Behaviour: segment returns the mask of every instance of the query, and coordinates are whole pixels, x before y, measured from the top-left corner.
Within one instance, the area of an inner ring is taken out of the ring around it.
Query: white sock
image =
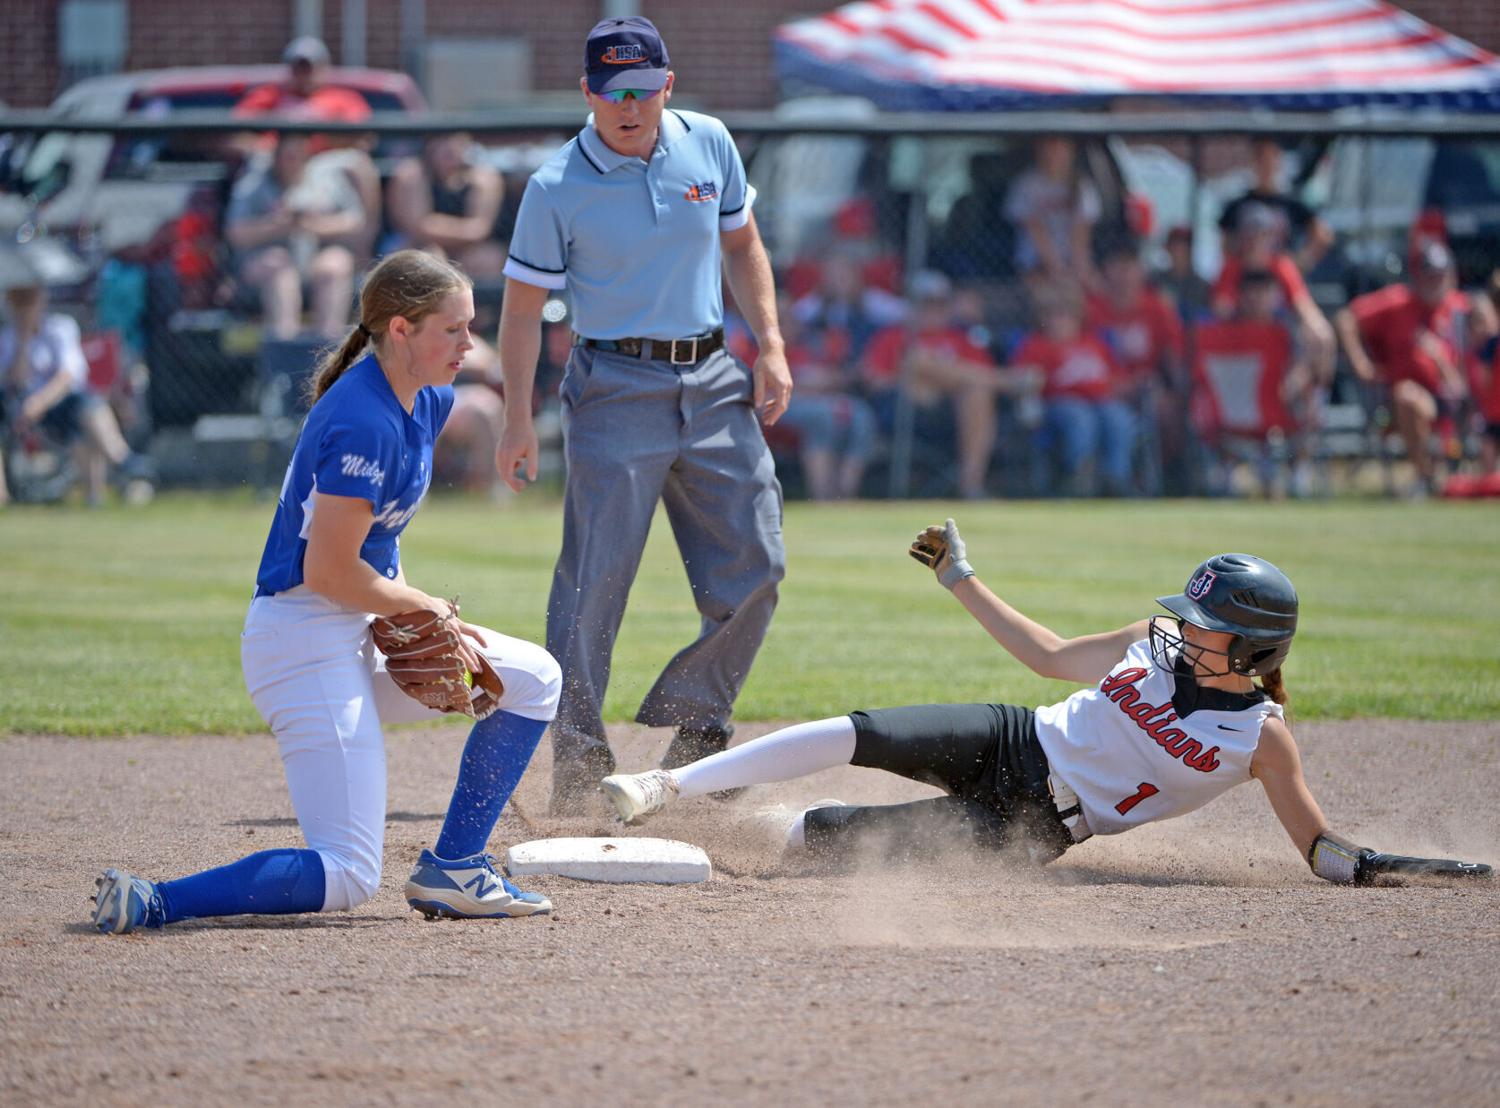
[[[671,771],[679,787],[679,796],[685,799],[732,788],[788,780],[849,763],[854,754],[856,737],[853,721],[846,715],[784,728]]]

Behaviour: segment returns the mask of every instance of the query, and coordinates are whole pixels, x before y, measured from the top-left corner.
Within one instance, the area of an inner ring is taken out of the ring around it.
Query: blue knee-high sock
[[[483,851],[506,803],[521,779],[548,723],[501,711],[476,723],[470,732],[462,758],[456,786],[434,851],[441,859],[456,859],[471,856]]]
[[[301,849],[277,849],[258,852],[233,863],[179,879],[157,883],[167,923],[184,919],[246,914],[288,914],[320,911],[325,898],[325,877],[321,858],[316,851]]]

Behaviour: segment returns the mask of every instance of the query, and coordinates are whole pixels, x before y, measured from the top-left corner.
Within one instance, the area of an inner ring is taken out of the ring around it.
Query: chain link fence
[[[835,102],[809,120],[731,117],[757,198],[755,215],[773,260],[796,392],[789,416],[768,434],[791,494],[817,497],[1300,494],[1392,486],[1409,452],[1390,385],[1418,363],[1438,362],[1437,413],[1426,428],[1442,473],[1484,469],[1487,435],[1500,425],[1485,285],[1500,260],[1500,129],[1490,119],[1407,122],[1078,116],[867,118]],[[220,116],[73,124],[26,114],[0,118],[0,230],[9,244],[64,243],[81,265],[51,288],[51,307],[79,321],[94,390],[108,398],[129,441],[152,455],[166,484],[275,486],[301,416],[298,386],[319,351],[349,326],[358,275],[374,256],[405,245],[444,251],[475,277],[478,333],[493,341],[504,284],[500,271],[526,177],[579,126],[571,112],[507,117],[383,118],[366,125],[246,124]],[[496,354],[486,342],[461,380],[463,398],[441,454],[444,479],[459,487],[491,487],[489,460],[503,415]],[[1376,335],[1344,311],[1359,295],[1395,283],[1419,284],[1422,245],[1445,242],[1465,297],[1407,334]],[[556,392],[572,338],[566,304],[549,304],[537,395],[558,476]],[[57,444],[6,432],[12,482]],[[752,360],[755,344],[731,306],[726,323],[733,349]],[[1347,324],[1376,364],[1373,381],[1354,371]]]

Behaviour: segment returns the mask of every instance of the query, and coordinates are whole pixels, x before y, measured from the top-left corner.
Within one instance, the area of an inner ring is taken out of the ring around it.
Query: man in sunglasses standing
[[[580,814],[600,779],[615,769],[601,717],[613,646],[657,504],[664,502],[702,622],[699,637],[672,658],[638,709],[637,722],[677,728],[662,766],[677,767],[726,747],[733,705],[768,628],[784,569],[781,490],[759,423],[773,424],[785,410],[792,387],[777,321],[772,272],[751,211],[754,198],[733,140],[719,119],[669,108],[674,79],[660,34],[648,19],[605,19],[588,34],[581,88],[592,114],[582,131],[531,176],[521,204],[510,249],[499,339],[506,394],[506,424],[496,459],[501,475],[518,491],[537,476],[538,446],[530,412],[543,306],[553,291],[567,290],[576,334],[561,390],[566,463],[564,535],[548,608],[547,648],[563,667],[564,687],[554,730],[554,815]],[[760,351],[752,371],[724,350],[721,262],[736,303],[754,333]]]

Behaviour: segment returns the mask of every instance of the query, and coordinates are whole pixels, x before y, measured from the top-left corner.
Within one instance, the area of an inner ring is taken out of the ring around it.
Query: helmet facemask
[[[1185,667],[1187,673],[1195,678],[1227,676],[1235,672],[1231,662],[1231,653],[1239,644],[1239,639],[1231,640],[1228,650],[1217,650],[1187,640],[1181,631],[1185,620],[1177,617],[1152,616],[1148,626],[1148,637],[1151,654],[1155,663],[1168,673],[1177,674],[1179,662]]]

